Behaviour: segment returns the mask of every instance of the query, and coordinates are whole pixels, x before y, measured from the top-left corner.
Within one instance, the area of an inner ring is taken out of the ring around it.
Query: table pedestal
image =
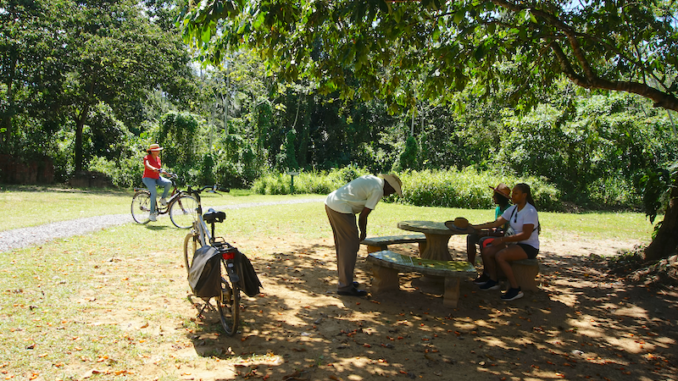
[[[451,256],[448,248],[448,244],[452,234],[447,235],[443,234],[430,234],[424,233],[427,241],[425,250],[422,252],[421,257],[425,259],[439,260],[446,261],[453,261]]]

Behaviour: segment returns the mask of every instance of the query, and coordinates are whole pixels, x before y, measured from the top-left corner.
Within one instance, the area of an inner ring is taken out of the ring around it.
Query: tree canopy
[[[184,9],[182,22],[185,41],[200,49],[202,61],[219,64],[228,50],[245,47],[257,50],[272,68],[289,80],[305,75],[316,80],[322,91],[340,90],[343,97],[369,99],[376,95],[392,104],[411,105],[416,97],[453,101],[455,92],[472,84],[487,94],[495,92],[503,82],[512,89],[515,100],[534,104],[540,89],[551,85],[554,79],[562,75],[581,87],[629,92],[651,99],[655,106],[678,111],[676,74],[678,55],[677,2],[664,0],[616,1],[594,0],[585,2],[557,1],[468,0],[454,1],[429,0],[413,1],[368,0],[364,1],[340,0],[205,0],[200,2],[189,1]],[[414,85],[420,81],[421,94],[416,94]],[[358,79],[360,86],[353,86],[352,79]]]

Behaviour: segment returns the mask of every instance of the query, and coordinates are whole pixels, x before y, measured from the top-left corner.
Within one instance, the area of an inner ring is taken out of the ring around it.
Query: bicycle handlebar
[[[178,175],[174,173],[169,172],[161,168],[159,171],[160,174],[164,174],[168,176],[169,178],[176,179],[178,178]]]
[[[212,192],[216,192],[217,187],[216,183],[215,185],[208,185],[197,189],[193,189],[189,186],[187,193],[192,194],[198,195],[204,191],[207,190],[211,190]]]

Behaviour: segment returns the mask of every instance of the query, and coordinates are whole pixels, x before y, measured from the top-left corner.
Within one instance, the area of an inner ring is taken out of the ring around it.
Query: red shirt
[[[152,154],[148,154],[148,155],[144,157],[144,171],[143,178],[148,178],[157,179],[161,176],[158,172],[151,170],[146,167],[146,162],[148,162],[152,167],[156,168],[160,168],[161,166],[161,160],[159,156],[156,160],[153,158]]]

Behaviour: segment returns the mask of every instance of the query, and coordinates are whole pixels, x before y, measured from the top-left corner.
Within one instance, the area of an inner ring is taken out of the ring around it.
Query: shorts
[[[536,258],[539,251],[540,250],[530,245],[521,243],[517,243],[518,247],[519,245],[527,255],[528,259],[532,259]]]

